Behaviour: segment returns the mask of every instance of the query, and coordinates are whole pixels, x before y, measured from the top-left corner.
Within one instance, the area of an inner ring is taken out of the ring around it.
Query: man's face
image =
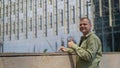
[[[80,31],[84,34],[82,35],[86,35],[90,32],[91,28],[91,24],[90,24],[88,19],[82,19],[84,20],[80,21],[80,26],[79,24]]]

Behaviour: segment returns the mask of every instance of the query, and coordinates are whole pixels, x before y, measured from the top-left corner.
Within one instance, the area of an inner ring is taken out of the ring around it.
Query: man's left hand
[[[71,47],[75,44],[73,41],[69,41],[68,43],[68,47],[72,48]]]

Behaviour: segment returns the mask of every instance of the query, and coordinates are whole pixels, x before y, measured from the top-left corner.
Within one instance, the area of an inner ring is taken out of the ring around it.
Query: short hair
[[[87,19],[91,25],[91,22],[89,18],[87,17],[82,17],[81,19],[80,17],[80,21],[84,21],[82,20]]]

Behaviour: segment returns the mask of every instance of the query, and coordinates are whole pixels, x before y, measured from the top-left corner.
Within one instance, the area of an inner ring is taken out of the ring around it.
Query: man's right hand
[[[57,50],[61,51],[60,50],[64,52],[67,52],[67,49],[63,46],[62,46]]]

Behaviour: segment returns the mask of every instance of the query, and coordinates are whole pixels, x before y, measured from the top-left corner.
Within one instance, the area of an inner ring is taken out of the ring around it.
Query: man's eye
[[[85,26],[87,24],[80,24],[81,27],[82,25]]]
[[[82,26],[82,24],[79,25]]]

